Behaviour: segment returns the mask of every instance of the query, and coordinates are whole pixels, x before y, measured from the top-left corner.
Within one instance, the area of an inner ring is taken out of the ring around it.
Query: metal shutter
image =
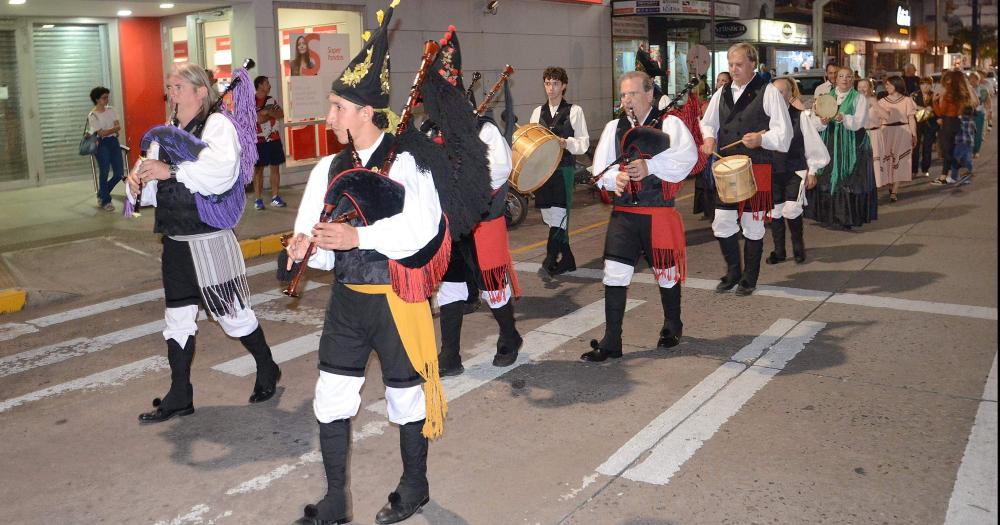
[[[21,102],[18,78],[15,30],[0,30],[0,85],[6,86],[8,99],[0,100],[0,183],[26,179],[28,175],[26,150],[21,115]]]
[[[108,86],[110,82],[107,38],[104,26],[90,25],[60,25],[46,29],[36,24],[33,29],[33,43],[40,128],[46,180],[67,177],[91,178],[91,160],[78,154],[78,147],[86,122],[86,116],[93,105],[89,98],[90,89],[99,86]],[[113,99],[121,101],[121,94],[112,94]],[[120,107],[115,108],[121,120]]]

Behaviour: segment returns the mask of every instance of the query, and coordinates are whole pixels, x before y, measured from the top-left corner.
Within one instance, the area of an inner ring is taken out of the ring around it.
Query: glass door
[[[16,33],[14,29],[0,27],[0,188],[16,185],[29,179],[26,146],[21,112],[22,108],[16,47]]]

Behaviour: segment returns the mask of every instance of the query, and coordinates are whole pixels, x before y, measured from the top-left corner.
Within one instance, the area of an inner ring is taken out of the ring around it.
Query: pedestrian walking
[[[106,211],[115,211],[115,207],[112,203],[111,192],[120,181],[125,177],[120,143],[117,135],[121,130],[121,125],[115,112],[109,105],[110,90],[104,87],[94,87],[90,93],[90,98],[95,105],[88,115],[87,133],[96,135],[100,138],[97,149],[94,153],[98,167],[98,180],[97,207]],[[112,177],[108,179],[109,171],[113,173]]]
[[[882,136],[883,149],[880,159],[880,168],[877,172],[877,187],[890,186],[889,201],[896,202],[900,183],[912,180],[913,151],[917,141],[917,129],[915,117],[917,109],[914,100],[904,94],[906,87],[902,77],[894,75],[887,78],[883,83],[888,95],[877,102],[883,113]]]

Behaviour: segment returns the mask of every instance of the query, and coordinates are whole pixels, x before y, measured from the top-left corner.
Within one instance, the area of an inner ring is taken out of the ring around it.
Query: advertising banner
[[[293,33],[289,35],[290,51],[290,65],[291,75],[288,79],[288,106],[289,119],[295,121],[325,118],[329,108],[328,97],[331,85],[336,76],[342,72],[349,62],[349,36],[344,34],[312,33]]]

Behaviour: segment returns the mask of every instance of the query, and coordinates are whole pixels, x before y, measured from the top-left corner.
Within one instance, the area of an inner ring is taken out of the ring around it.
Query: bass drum
[[[512,186],[521,193],[530,193],[541,187],[552,175],[558,166],[562,156],[562,149],[557,136],[545,127],[538,124],[528,124],[517,128],[513,135],[512,156],[513,166],[509,180]]]

